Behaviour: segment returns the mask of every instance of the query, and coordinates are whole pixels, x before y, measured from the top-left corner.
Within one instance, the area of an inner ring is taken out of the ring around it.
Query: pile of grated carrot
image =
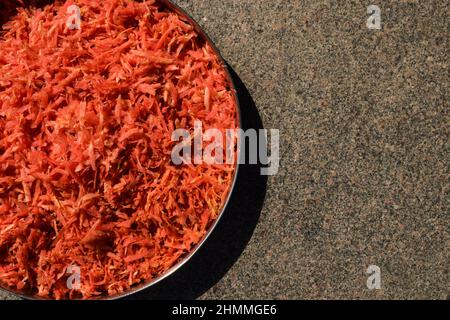
[[[171,161],[171,151],[175,143],[171,139],[171,134],[177,127],[192,131],[195,120],[201,121],[204,129],[215,128],[222,130],[236,127],[236,104],[223,66],[211,47],[184,18],[156,1],[96,0],[57,1],[42,8],[20,7],[21,0],[9,0],[18,4],[17,11],[4,23],[0,32],[0,286],[44,297],[58,299],[87,298],[121,293],[161,275],[191,251],[202,239],[218,215],[230,190],[236,165],[174,165]],[[81,9],[81,28],[72,30],[66,26],[68,7],[74,3]],[[70,265],[80,268],[80,285],[75,288],[68,286]]]

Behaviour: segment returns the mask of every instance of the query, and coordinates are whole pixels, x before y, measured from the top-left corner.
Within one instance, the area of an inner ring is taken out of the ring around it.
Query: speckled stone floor
[[[447,1],[356,1],[214,0],[177,0],[205,29],[249,91],[257,107],[265,128],[280,129],[281,166],[278,174],[268,179],[266,196],[258,222],[248,244],[223,277],[199,296],[203,299],[374,299],[445,299],[449,293],[449,120],[448,71],[449,7]],[[369,4],[376,4],[381,8],[382,30],[368,30],[366,9]],[[381,290],[367,290],[365,270],[373,264],[381,268]],[[0,292],[0,298],[11,297]]]

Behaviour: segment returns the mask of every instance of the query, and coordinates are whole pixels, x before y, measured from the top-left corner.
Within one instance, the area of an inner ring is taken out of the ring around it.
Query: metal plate
[[[226,199],[217,218],[211,226],[204,238],[180,261],[161,275],[147,282],[137,285],[129,290],[119,294],[109,296],[105,295],[96,297],[92,297],[92,300],[113,300],[123,298],[144,290],[156,284],[174,273],[186,263],[195,255],[200,248],[207,240],[219,222],[228,204],[236,183],[239,168],[238,161],[236,160],[234,176]],[[236,110],[237,128],[241,128],[241,114],[239,102],[236,92],[236,88],[226,63],[215,45],[195,20],[191,17],[182,9],[180,7],[169,0],[157,0],[161,5],[178,14],[185,20],[191,24],[200,37],[204,39],[211,47],[214,52],[217,56],[222,66],[226,73],[228,84],[231,90],[235,100]],[[35,295],[30,295],[15,291],[9,288],[0,287],[1,289],[25,299],[34,300],[49,300],[49,298],[40,297]],[[240,158],[240,149],[238,146],[236,155],[236,159]]]

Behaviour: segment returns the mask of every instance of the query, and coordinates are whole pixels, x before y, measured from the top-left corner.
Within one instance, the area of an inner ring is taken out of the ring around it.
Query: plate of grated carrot
[[[240,127],[239,107],[232,79],[217,49],[194,20],[170,1],[94,0],[47,1],[3,0],[0,7],[2,17],[0,33],[0,287],[22,297],[34,299],[106,299],[119,298],[149,287],[172,273],[191,258],[215,227],[227,204],[237,176],[237,164],[173,164],[170,152],[175,144],[170,135],[176,129],[193,130],[195,121],[201,121],[203,128],[235,129]],[[79,8],[79,25],[73,28],[67,23],[72,8]]]

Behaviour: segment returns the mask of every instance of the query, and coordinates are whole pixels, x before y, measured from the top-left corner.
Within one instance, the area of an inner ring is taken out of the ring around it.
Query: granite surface
[[[445,299],[449,293],[449,102],[448,89],[449,7],[447,1],[369,1],[201,0],[177,0],[204,28],[250,93],[265,129],[280,129],[281,166],[278,174],[267,179],[251,178],[241,188],[250,194],[231,208],[226,221],[240,221],[240,228],[224,227],[225,231],[216,235],[215,244],[185,272],[186,276],[163,282],[156,290],[139,298],[175,297],[213,299]],[[371,3],[381,7],[382,30],[368,30],[366,9]],[[381,268],[381,290],[368,290],[366,269],[371,264]],[[11,297],[0,292],[0,298]]]

